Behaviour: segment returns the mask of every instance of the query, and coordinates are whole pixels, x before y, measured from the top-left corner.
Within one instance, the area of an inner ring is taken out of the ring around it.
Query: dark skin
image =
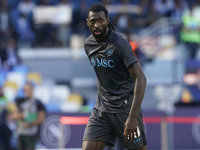
[[[128,69],[131,75],[135,81],[134,96],[132,105],[130,110],[129,115],[124,125],[124,132],[125,140],[130,142],[134,140],[135,139],[134,134],[135,132],[137,137],[138,137],[137,128],[137,115],[141,105],[143,98],[145,90],[146,84],[146,78],[141,67],[139,63],[135,63],[128,68]],[[109,18],[106,18],[105,13],[102,11],[98,12],[94,12],[90,11],[87,20],[87,24],[89,28],[89,29],[97,41],[98,42],[102,41],[106,36],[108,32],[108,30]],[[101,150],[105,147],[107,143],[104,141],[84,141],[82,145],[83,150]],[[147,150],[147,149],[146,145],[142,147],[134,150]]]

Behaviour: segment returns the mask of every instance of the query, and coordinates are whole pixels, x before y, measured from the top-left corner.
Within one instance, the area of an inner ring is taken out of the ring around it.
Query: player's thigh
[[[143,146],[143,147],[136,149],[127,149],[130,150],[147,150],[147,146]]]
[[[83,141],[82,148],[82,150],[103,150],[103,149],[106,145],[107,143],[103,141]]]
[[[93,111],[87,124],[84,134],[83,141],[99,141],[106,142],[106,144],[110,146],[114,146],[115,140],[116,140],[116,136],[108,118],[107,117],[104,113],[102,113],[96,109],[93,109]]]

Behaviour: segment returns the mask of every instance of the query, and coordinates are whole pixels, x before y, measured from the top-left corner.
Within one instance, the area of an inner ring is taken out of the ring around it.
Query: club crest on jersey
[[[110,56],[112,55],[112,51],[114,51],[110,48],[111,49],[107,49],[106,52],[107,55]]]
[[[91,63],[94,68],[96,66],[96,62],[94,58],[92,57],[91,59]]]

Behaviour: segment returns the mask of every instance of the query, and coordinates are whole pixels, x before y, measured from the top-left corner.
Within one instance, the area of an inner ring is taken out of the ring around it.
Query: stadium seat
[[[50,88],[48,86],[40,85],[36,85],[34,88],[34,95],[37,99],[41,100],[44,104],[46,104],[50,101],[51,97],[51,95]]]
[[[9,102],[13,102],[15,99],[17,92],[17,87],[16,89],[17,86],[14,82],[11,87],[11,83],[8,84],[7,82],[5,85],[4,83],[3,90],[4,94],[8,100]]]
[[[53,100],[63,102],[67,100],[71,92],[69,87],[65,85],[56,85],[52,87],[52,98]]]
[[[4,84],[5,80],[5,79],[0,73],[0,86],[2,86]]]
[[[75,49],[74,50],[76,49],[83,48],[84,43],[85,39],[86,38],[77,34],[72,34],[70,37],[70,45],[71,49]]]
[[[49,111],[49,113],[52,112],[60,112],[60,107],[59,103],[54,102],[50,102],[46,104],[45,107],[48,113]]]
[[[75,93],[71,93],[69,97],[68,96],[68,101],[71,102],[75,102],[79,105],[82,106],[83,102],[83,96],[82,98],[81,94]]]
[[[57,82],[53,79],[49,78],[43,78],[42,81],[42,85],[50,86],[54,86],[56,83]]]
[[[60,103],[60,110],[63,112],[80,112],[81,108],[81,106],[75,102],[71,101],[65,101],[67,102]]]
[[[20,72],[24,74],[27,74],[30,70],[28,66],[24,65],[17,65],[11,68],[13,69],[10,71],[16,72]]]
[[[40,73],[36,72],[29,72],[27,75],[27,80],[32,82],[36,84],[36,85],[40,85],[42,81],[42,75]]]
[[[24,84],[26,79],[24,74],[20,72],[9,72],[7,75],[6,81],[7,79],[7,81],[16,83],[18,88],[21,88]]]
[[[75,88],[73,89],[78,88],[91,88],[96,87],[97,81],[95,78],[83,77],[75,77],[77,78],[73,78],[71,81],[71,84],[72,88]]]
[[[13,89],[17,91],[18,90],[18,86],[16,82],[8,81],[6,80],[4,83],[3,87],[6,88],[8,87]]]

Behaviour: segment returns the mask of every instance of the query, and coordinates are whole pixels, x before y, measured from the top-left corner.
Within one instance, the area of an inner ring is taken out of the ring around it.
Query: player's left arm
[[[128,133],[130,136],[130,140],[132,141],[134,137],[134,131],[137,135],[137,118],[138,112],[142,103],[144,94],[145,92],[146,82],[146,78],[142,69],[139,63],[137,62],[138,63],[133,63],[128,69],[131,75],[134,79],[135,80],[134,95],[132,105],[130,110],[129,115],[125,124],[124,131],[125,139],[127,140]],[[138,138],[138,135],[137,136]]]

